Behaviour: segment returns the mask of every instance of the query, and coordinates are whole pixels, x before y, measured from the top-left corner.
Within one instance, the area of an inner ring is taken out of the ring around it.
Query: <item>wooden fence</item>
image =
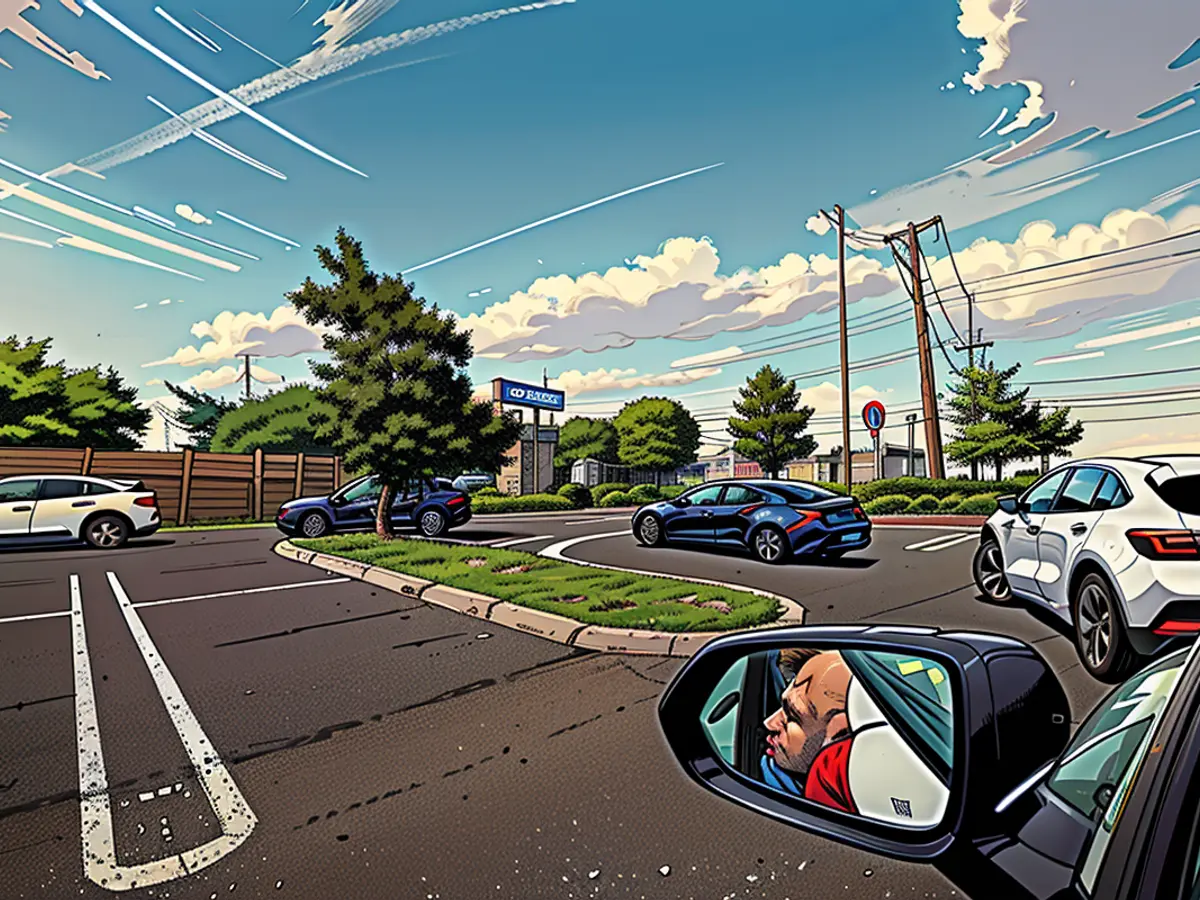
[[[297,496],[329,494],[343,483],[340,457],[285,453],[230,454],[193,451],[190,447],[178,452],[136,451],[113,451],[66,448],[24,448],[0,447],[0,477],[21,475],[80,474],[124,480],[140,480],[157,493],[163,520],[183,524],[215,519],[272,519],[279,505]]]

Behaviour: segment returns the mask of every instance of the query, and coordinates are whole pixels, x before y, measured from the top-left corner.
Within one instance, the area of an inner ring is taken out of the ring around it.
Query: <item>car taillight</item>
[[[1196,621],[1169,620],[1154,628],[1154,634],[1160,636],[1169,637],[1189,635],[1200,635],[1200,622]]]
[[[760,503],[758,504],[753,504],[749,506],[743,508],[738,511],[737,515],[744,515],[748,514],[759,508],[764,505]]]
[[[466,502],[466,498],[460,495],[452,498],[447,501],[447,506],[454,506]]]
[[[1127,537],[1136,551],[1147,558],[1160,560],[1183,559],[1200,559],[1200,541],[1193,532],[1181,530],[1166,530],[1138,529],[1127,532]]]
[[[865,514],[861,507],[855,506],[853,511],[856,517],[860,519],[866,518]]]
[[[156,496],[153,495],[149,496],[143,496],[139,497],[134,500],[134,505],[142,507],[153,508],[157,508],[157,500]]]
[[[821,518],[821,512],[817,511],[796,509],[796,511],[802,518],[797,522],[793,524],[786,529],[789,533],[804,527],[817,519]]]

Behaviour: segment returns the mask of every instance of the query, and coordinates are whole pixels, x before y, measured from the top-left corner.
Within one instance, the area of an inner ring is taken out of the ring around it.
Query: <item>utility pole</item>
[[[252,354],[239,354],[245,359],[244,368],[244,391],[246,400],[251,399],[251,366]]]
[[[847,314],[845,210],[837,204],[834,209],[837,216],[838,228],[838,274],[839,296],[839,328],[843,453],[842,465],[844,481],[849,496],[853,493],[850,434],[850,398]]]
[[[967,340],[965,344],[956,344],[954,348],[956,352],[967,352],[969,361],[968,378],[971,406],[971,422],[976,423],[978,417],[976,391],[974,376],[976,348],[985,350],[994,345],[994,341],[982,341],[983,329],[975,330],[973,315],[974,295],[967,295],[968,313],[968,323]],[[971,461],[971,480],[978,480],[979,474],[978,461]]]
[[[909,413],[905,418],[908,428],[908,470],[906,474],[910,477],[915,476],[915,424],[919,417],[914,413]]]

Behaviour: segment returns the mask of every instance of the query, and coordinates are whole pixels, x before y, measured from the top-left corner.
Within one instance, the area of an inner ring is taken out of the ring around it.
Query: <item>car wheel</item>
[[[1090,674],[1103,681],[1122,682],[1139,660],[1128,640],[1112,589],[1102,576],[1094,573],[1082,578],[1071,600],[1077,649],[1081,661]]]
[[[643,546],[654,547],[662,545],[665,541],[662,524],[658,517],[652,514],[647,514],[640,519],[635,529],[635,537]]]
[[[95,518],[87,524],[84,534],[85,541],[94,548],[107,550],[118,548],[125,544],[128,539],[130,532],[128,524],[120,517],[108,515]]]
[[[322,537],[329,531],[329,523],[325,516],[317,512],[313,512],[304,516],[300,523],[300,531],[303,537],[311,539]]]
[[[768,525],[758,530],[752,538],[752,550],[757,559],[768,564],[779,564],[785,562],[791,555],[791,550],[787,536],[782,530],[774,526]]]
[[[435,509],[429,509],[422,513],[420,520],[420,530],[425,537],[432,538],[439,536],[446,530],[447,520],[446,516],[439,510]]]
[[[1003,556],[999,545],[993,538],[984,538],[976,550],[972,563],[972,570],[975,584],[987,599],[995,603],[1009,603],[1012,599],[1011,589],[1004,572]]]

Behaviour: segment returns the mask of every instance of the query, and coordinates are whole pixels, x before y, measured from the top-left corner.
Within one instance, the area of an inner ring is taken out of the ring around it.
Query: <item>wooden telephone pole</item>
[[[838,204],[834,209],[837,217],[838,229],[839,317],[841,390],[843,453],[843,479],[849,496],[853,492],[852,455],[850,437],[850,401],[846,279],[845,271],[846,262],[845,210]]]

